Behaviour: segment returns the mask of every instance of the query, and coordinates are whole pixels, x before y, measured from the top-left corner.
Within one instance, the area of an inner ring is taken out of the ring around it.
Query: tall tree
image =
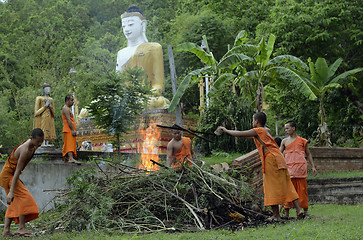
[[[272,33],[277,36],[276,49],[277,54],[290,54],[298,57],[306,61],[309,57],[316,59],[323,56],[328,62],[333,62],[338,58],[343,58],[343,63],[338,71],[341,73],[350,69],[360,67],[363,61],[362,43],[363,35],[363,6],[359,0],[323,0],[319,1],[307,0],[298,1],[294,0],[276,0],[270,8],[270,14],[261,22],[257,28],[257,36],[264,36]],[[361,80],[363,75],[361,72],[357,80],[347,79],[341,83],[346,91],[342,91],[352,102],[357,107],[362,104],[359,100],[363,98],[363,85]]]
[[[96,124],[99,128],[104,130],[107,134],[115,136],[117,141],[117,149],[120,153],[120,135],[128,131],[134,122],[134,121],[144,108],[148,102],[148,96],[150,96],[151,92],[150,84],[144,84],[145,72],[141,69],[136,69],[128,68],[122,74],[111,73],[101,81],[94,83],[91,91],[92,101],[88,107],[90,113],[94,118]]]
[[[192,43],[186,43],[179,46],[180,50],[192,52],[206,64],[205,67],[193,71],[188,74],[180,85],[171,103],[169,110],[173,110],[178,103],[185,90],[189,85],[191,80],[198,81],[200,76],[207,75],[211,76],[212,87],[211,92],[213,93],[226,84],[231,84],[231,81],[238,85],[241,92],[246,90],[247,96],[253,96],[249,99],[255,103],[255,111],[262,111],[262,107],[264,100],[264,85],[274,78],[279,78],[288,79],[299,78],[301,77],[289,68],[284,66],[288,63],[294,64],[297,68],[308,69],[307,65],[303,63],[300,59],[290,55],[283,55],[270,59],[273,49],[275,41],[275,37],[272,33],[267,43],[263,37],[257,45],[246,44],[247,34],[245,31],[241,31],[236,38],[233,47],[223,56],[219,62],[215,59],[213,54],[208,50],[208,43],[206,40],[207,48],[206,52],[201,48]],[[306,84],[301,82],[301,88],[306,89]]]
[[[319,144],[322,146],[331,146],[331,142],[329,136],[329,134],[326,122],[326,115],[324,102],[326,97],[326,94],[330,92],[332,89],[341,87],[340,81],[346,78],[363,70],[363,68],[358,68],[350,70],[335,76],[337,70],[342,63],[343,59],[339,58],[334,63],[329,66],[324,58],[318,58],[314,64],[309,57],[309,67],[310,73],[308,74],[301,72],[297,73],[302,77],[292,79],[292,83],[296,84],[297,89],[301,91],[304,95],[309,97],[313,96],[315,98],[319,101],[319,112],[320,122],[318,130],[318,134]],[[305,86],[305,83],[308,87],[303,88],[300,86]]]

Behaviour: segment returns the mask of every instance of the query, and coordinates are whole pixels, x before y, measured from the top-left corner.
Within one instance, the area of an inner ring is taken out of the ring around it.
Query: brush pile
[[[256,225],[263,222],[266,217],[252,206],[252,190],[245,182],[237,180],[229,176],[208,171],[196,165],[178,172],[171,170],[161,170],[157,172],[149,172],[113,163],[112,165],[118,169],[117,173],[101,170],[98,174],[94,168],[82,169],[74,173],[68,180],[69,188],[57,196],[55,209],[42,215],[36,227],[48,231],[61,228],[67,231],[74,231],[93,230],[131,232],[180,231],[191,231],[207,229],[217,229],[224,228],[235,229]]]

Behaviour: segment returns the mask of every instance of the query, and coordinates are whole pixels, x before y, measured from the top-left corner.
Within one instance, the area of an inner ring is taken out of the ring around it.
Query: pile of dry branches
[[[224,228],[236,228],[256,224],[264,220],[265,216],[252,207],[252,191],[248,185],[227,175],[218,175],[202,168],[196,164],[179,172],[171,170],[163,170],[156,172],[148,172],[120,164],[110,163],[117,171],[106,172],[105,168],[99,167],[100,172],[96,172],[94,168],[83,169],[74,173],[68,180],[69,188],[55,199],[57,208],[43,215],[37,225],[44,230],[63,228],[68,231],[94,230],[131,232],[180,231],[191,231],[199,229]]]

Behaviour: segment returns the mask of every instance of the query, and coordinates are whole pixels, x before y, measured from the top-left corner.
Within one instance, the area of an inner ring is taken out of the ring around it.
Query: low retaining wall
[[[308,191],[309,203],[329,203],[348,204],[352,204],[363,203],[363,179],[362,177],[355,178],[339,178],[317,179],[307,179],[308,187]]]
[[[20,177],[26,187],[34,198],[38,206],[39,211],[48,210],[54,208],[54,204],[50,202],[54,197],[57,191],[50,191],[48,190],[62,189],[66,187],[66,178],[70,176],[72,172],[81,168],[85,165],[78,166],[73,164],[53,163],[29,163],[27,167],[24,170]],[[6,204],[6,194],[3,188],[0,187],[0,198],[3,203],[1,207],[8,207],[3,205]],[[0,162],[0,169],[3,169],[4,162]]]
[[[319,171],[332,171],[353,170],[363,170],[363,148],[329,148],[313,147],[309,147],[310,150],[313,157],[314,163]]]
[[[350,204],[363,203],[363,178],[332,178],[330,179],[308,179],[308,186],[309,202],[314,203],[329,203]],[[314,162],[318,171],[322,172],[327,171],[363,170],[363,148],[326,148],[310,147]],[[234,160],[231,164],[234,168],[241,171],[243,175],[247,176],[253,187],[258,190],[262,190],[262,173],[260,156],[257,150],[254,150],[249,153],[242,156]]]
[[[318,171],[336,171],[359,170],[363,170],[363,148],[328,148],[314,147],[310,147],[310,149],[313,159],[315,165]],[[244,169],[253,165],[257,165],[253,168],[260,166],[261,169],[261,164],[257,164],[262,161],[260,161],[260,157],[258,151],[256,149],[232,161],[231,165],[236,168]]]

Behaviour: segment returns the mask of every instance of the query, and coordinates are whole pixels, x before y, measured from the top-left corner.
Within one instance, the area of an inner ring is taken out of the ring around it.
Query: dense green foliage
[[[205,111],[200,120],[200,130],[206,132],[214,132],[217,128],[217,127],[222,125],[229,129],[238,130],[251,128],[252,123],[253,109],[248,101],[243,99],[235,94],[231,94],[231,89],[228,87],[224,87],[217,92],[212,101],[210,101],[210,106]],[[242,153],[246,153],[254,149],[254,144],[252,140],[248,139],[232,137],[232,136],[225,134],[224,135],[215,137],[214,139],[214,143],[210,143],[198,139],[197,146],[201,148],[201,151],[207,155],[210,155],[212,150],[221,150],[229,153],[231,150]]]
[[[362,4],[358,1],[345,1],[327,0],[321,1],[305,0],[301,1],[291,0],[276,0],[271,7],[269,16],[256,27],[256,36],[263,36],[273,33],[277,38],[275,47],[278,54],[291,54],[307,62],[309,56],[314,63],[319,57],[325,58],[329,66],[339,58],[343,58],[343,62],[335,74],[338,75],[351,69],[362,67],[363,57],[362,48],[363,30]],[[361,140],[362,120],[363,109],[361,104],[363,97],[363,74],[359,73],[354,77],[341,79],[340,83],[343,87],[332,92],[327,98],[326,106],[327,124],[331,134],[331,140],[333,144],[352,146],[358,146],[357,140]],[[307,138],[312,138],[319,124],[317,104],[302,100],[302,96],[289,86],[284,85],[267,92],[273,99],[269,98],[270,113],[282,122],[292,118],[298,122],[299,132]],[[353,145],[348,139],[355,139]]]
[[[127,132],[133,125],[136,119],[147,104],[152,93],[150,84],[145,83],[146,74],[142,69],[130,68],[119,74],[115,72],[108,76],[104,76],[105,79],[98,82],[94,83],[90,92],[92,101],[88,106],[89,112],[94,118],[95,123],[108,134],[116,137],[117,141],[117,148],[119,153],[120,143],[120,135]]]
[[[218,0],[206,1],[149,0],[145,1],[115,0],[8,0],[0,3],[0,145],[11,147],[23,141],[29,134],[32,129],[35,97],[41,94],[41,86],[45,81],[52,85],[51,95],[54,100],[56,112],[55,116],[57,139],[54,144],[61,147],[62,139],[61,107],[64,103],[64,96],[75,91],[79,104],[79,108],[89,105],[92,99],[90,92],[90,83],[102,81],[104,75],[113,72],[115,68],[117,51],[126,45],[126,40],[122,34],[120,16],[130,5],[137,5],[143,10],[148,21],[147,35],[150,42],[158,42],[163,46],[166,81],[166,98],[172,98],[166,46],[171,43],[175,51],[179,43],[190,42],[200,45],[202,36],[206,35],[210,50],[218,63],[233,43],[234,38],[242,28],[248,33],[249,43],[256,45],[263,35],[266,39],[272,32],[276,37],[275,49],[277,53],[271,57],[288,54],[298,57],[306,62],[310,56],[314,63],[319,57],[325,58],[329,66],[339,57],[344,60],[336,75],[362,66],[362,4],[358,1],[324,0],[320,1],[306,0],[254,0],[222,1]],[[326,99],[327,124],[332,133],[331,138],[333,144],[344,145],[348,139],[355,139],[353,145],[361,138],[362,114],[362,101],[363,95],[362,73],[358,73],[354,78],[346,78],[341,81],[342,88],[333,91]],[[319,122],[316,106],[296,91],[288,92],[292,87],[286,84],[270,83],[266,91],[266,100],[270,107],[268,119],[278,119],[279,123],[294,118],[305,137],[312,138]],[[176,69],[180,82],[190,71],[203,67],[199,59],[189,52],[175,52]],[[194,87],[188,89],[183,99],[186,112],[197,112],[199,101],[198,90]],[[72,65],[78,73],[71,77],[69,71]]]

